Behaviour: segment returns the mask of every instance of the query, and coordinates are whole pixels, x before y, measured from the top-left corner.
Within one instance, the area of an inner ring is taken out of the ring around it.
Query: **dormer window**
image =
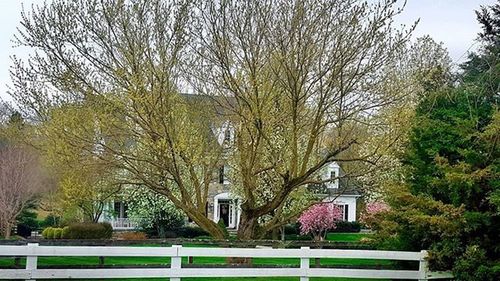
[[[231,131],[228,129],[226,129],[224,133],[224,141],[226,142],[230,142],[231,138]]]
[[[328,181],[327,186],[328,188],[337,189],[339,188],[339,184],[340,168],[336,163],[332,163],[334,164],[330,164],[326,174],[325,175],[325,180]]]

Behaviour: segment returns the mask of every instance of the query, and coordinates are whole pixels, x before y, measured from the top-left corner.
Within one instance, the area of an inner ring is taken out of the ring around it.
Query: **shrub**
[[[60,221],[60,217],[56,216],[52,214],[49,214],[44,220],[40,222],[40,226],[43,227],[52,227],[59,226]]]
[[[46,229],[46,234],[44,236],[45,239],[53,239],[54,237],[54,228],[50,227]]]
[[[110,239],[112,236],[112,226],[108,223],[78,223],[76,224],[72,224],[67,227],[67,229],[63,230],[63,237],[67,239]]]
[[[60,239],[62,238],[62,234],[63,230],[62,228],[54,228],[53,233],[53,239]]]
[[[334,229],[329,230],[329,232],[344,232],[353,233],[360,232],[361,228],[361,224],[357,222],[340,221],[336,223],[336,228]]]
[[[103,228],[103,232],[102,234],[103,238],[110,239],[112,237],[113,233],[113,228],[111,224],[107,222],[102,222],[104,223],[99,223]]]
[[[285,235],[299,235],[300,233],[300,225],[297,223],[293,223],[295,224],[291,224],[285,225]]]
[[[456,280],[482,280],[487,281],[500,280],[500,266],[495,266],[491,263],[489,263],[486,257],[486,252],[482,249],[475,245],[473,246],[468,246],[465,253],[462,257],[458,259],[453,268],[453,272],[455,276]]]
[[[124,232],[119,235],[120,238],[124,240],[146,240],[147,238],[145,233],[143,232]]]
[[[173,231],[176,233],[177,237],[188,238],[196,238],[196,237],[209,235],[208,233],[199,227],[194,227],[188,226],[186,227],[182,227],[175,230]]]
[[[50,227],[46,228],[41,232],[43,233],[41,233],[43,238],[48,239],[48,232]]]
[[[61,238],[64,239],[69,239],[69,234],[70,228],[67,226],[62,229]]]
[[[229,234],[227,230],[227,228],[223,220],[221,219],[219,219],[218,223],[217,223],[219,227],[223,231],[224,235],[225,238],[229,238]]]
[[[37,219],[37,214],[33,211],[30,209],[26,209],[21,212],[21,213],[16,219],[18,223],[17,224],[17,232],[16,230],[17,235],[24,237],[26,237],[30,236],[32,231],[38,230],[39,226],[39,223]]]

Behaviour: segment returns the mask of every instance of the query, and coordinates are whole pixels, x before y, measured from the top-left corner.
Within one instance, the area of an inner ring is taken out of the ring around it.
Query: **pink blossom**
[[[342,220],[343,216],[342,210],[339,206],[332,203],[320,203],[315,205],[314,205],[304,212],[302,214],[299,218],[301,234],[303,235],[308,234],[312,234],[316,240],[323,240],[325,235],[327,231],[331,229],[335,229],[337,222]]]
[[[371,202],[367,203],[365,209],[362,213],[360,217],[360,222],[365,223],[369,228],[374,219],[378,214],[386,212],[390,210],[390,207],[385,202],[379,201],[374,201],[376,202]]]

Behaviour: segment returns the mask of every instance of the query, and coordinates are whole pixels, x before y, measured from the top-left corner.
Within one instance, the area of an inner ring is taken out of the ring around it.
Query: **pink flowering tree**
[[[380,215],[381,214],[388,212],[390,209],[389,204],[388,206],[385,202],[379,201],[374,201],[376,202],[371,202],[367,203],[365,209],[362,213],[360,217],[360,222],[364,223],[367,227],[372,227],[373,223]]]
[[[314,205],[307,210],[299,217],[300,229],[302,235],[311,234],[316,241],[320,241],[324,239],[328,230],[335,229],[338,222],[342,220],[343,216],[342,210],[339,206],[332,203],[321,203]]]

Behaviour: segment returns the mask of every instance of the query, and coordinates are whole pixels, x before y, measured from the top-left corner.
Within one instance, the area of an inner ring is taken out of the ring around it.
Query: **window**
[[[128,216],[128,206],[126,203],[119,201],[115,201],[114,204],[114,211],[118,219],[119,218],[127,218]]]
[[[226,129],[224,133],[224,141],[226,142],[230,142],[231,138],[231,133],[230,129]]]
[[[220,184],[224,184],[224,166],[221,166],[219,169],[219,182]]]
[[[330,189],[331,188],[338,188],[338,180],[337,176],[338,178],[337,170],[335,169],[331,171],[330,172],[330,176],[331,184],[328,185]]]

